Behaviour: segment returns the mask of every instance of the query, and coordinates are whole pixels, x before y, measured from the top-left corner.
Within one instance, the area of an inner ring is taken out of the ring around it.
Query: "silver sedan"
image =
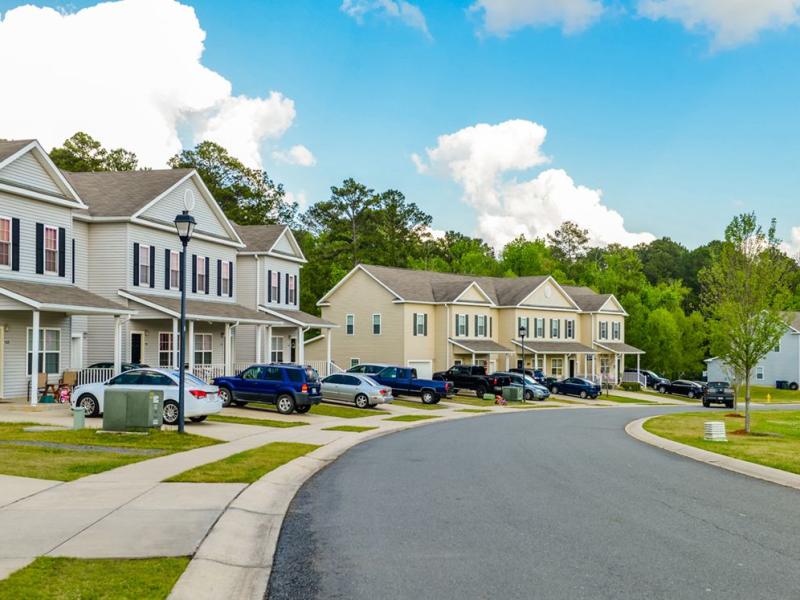
[[[392,402],[393,398],[391,388],[381,385],[368,376],[350,373],[341,373],[328,376],[322,380],[321,393],[324,400],[330,400],[353,403],[360,408],[372,407],[378,404]]]

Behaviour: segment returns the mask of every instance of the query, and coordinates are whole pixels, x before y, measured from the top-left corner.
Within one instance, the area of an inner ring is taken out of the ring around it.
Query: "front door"
[[[296,362],[296,340],[297,339],[293,338],[290,341],[290,360],[289,362],[293,364]]]
[[[575,359],[570,357],[569,362],[569,377],[575,377]]]
[[[131,332],[131,343],[130,362],[136,364],[142,363],[142,332]]]

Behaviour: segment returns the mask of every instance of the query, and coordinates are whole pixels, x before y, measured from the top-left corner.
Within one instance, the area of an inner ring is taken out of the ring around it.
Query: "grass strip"
[[[354,432],[363,432],[371,430],[378,429],[378,426],[361,426],[345,425],[336,426],[327,428],[323,428],[324,431],[331,431]]]
[[[480,398],[474,397],[469,397],[455,396],[444,400],[444,402],[450,403],[454,403],[471,406],[485,407],[494,405],[494,400],[484,400]]]
[[[316,445],[287,442],[274,442],[256,448],[232,455],[224,459],[190,469],[166,480],[170,482],[207,483],[253,483],[272,470],[283,465],[320,447]]]
[[[298,421],[282,421],[267,419],[250,418],[224,415],[210,415],[207,420],[210,421],[237,424],[250,425],[279,428],[288,428],[308,425],[310,423]]]
[[[23,431],[27,427],[36,426],[36,423],[0,423],[0,474],[63,481],[70,481],[147,459],[220,443],[218,440],[192,434],[180,434],[170,431],[154,431],[146,435],[98,434],[95,429],[30,432]],[[117,454],[95,451],[77,451],[72,449],[32,446],[17,446],[2,444],[11,441],[21,441],[115,448],[131,448],[153,450],[151,454],[144,455],[130,454]]]
[[[307,414],[311,414],[349,419],[380,415],[386,413],[373,409],[363,409],[335,404],[321,403],[323,404],[314,405]],[[248,409],[256,409],[258,410],[277,413],[277,411],[273,405],[252,403],[247,406]]]
[[[7,579],[0,581],[0,600],[75,600],[80,599],[107,600],[165,599],[190,561],[189,557],[132,559],[90,559],[39,557],[30,565],[11,574]]]
[[[401,406],[411,408],[426,410],[443,410],[447,407],[437,404],[425,404],[420,401],[411,401],[405,400],[395,399],[392,401],[392,405]]]
[[[407,422],[411,422],[423,420],[439,418],[438,416],[430,415],[397,415],[399,416],[390,417],[382,420],[390,421]]]
[[[800,473],[800,411],[752,411],[751,416],[751,435],[743,434],[744,420],[740,413],[720,412],[687,413],[664,415],[648,420],[643,427],[651,433],[674,441],[739,459],[795,473]],[[711,420],[725,422],[729,442],[710,442],[703,439],[704,423]]]
[[[598,400],[603,400],[618,403],[625,404],[629,404],[656,405],[660,403],[648,400],[612,395],[607,396],[603,395],[598,397]]]

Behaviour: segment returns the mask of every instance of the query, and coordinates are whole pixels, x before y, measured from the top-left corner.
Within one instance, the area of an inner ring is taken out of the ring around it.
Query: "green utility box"
[[[509,401],[521,401],[523,398],[523,388],[520,386],[504,386],[502,389],[502,396],[504,400]]]
[[[105,392],[103,412],[103,429],[107,431],[146,431],[153,428],[160,429],[163,417],[163,392],[148,390],[111,390]]]

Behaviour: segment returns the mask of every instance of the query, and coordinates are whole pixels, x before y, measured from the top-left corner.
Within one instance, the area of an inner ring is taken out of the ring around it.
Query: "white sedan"
[[[120,374],[106,381],[78,386],[74,390],[72,396],[72,407],[84,407],[86,416],[95,417],[103,413],[104,395],[107,389],[122,390],[162,391],[164,396],[163,418],[164,424],[175,425],[178,421],[178,408],[179,372],[174,370],[150,368],[146,369],[133,369]],[[203,421],[208,415],[218,413],[222,410],[222,401],[219,396],[217,386],[210,385],[192,374],[185,372],[185,416],[194,422]]]

